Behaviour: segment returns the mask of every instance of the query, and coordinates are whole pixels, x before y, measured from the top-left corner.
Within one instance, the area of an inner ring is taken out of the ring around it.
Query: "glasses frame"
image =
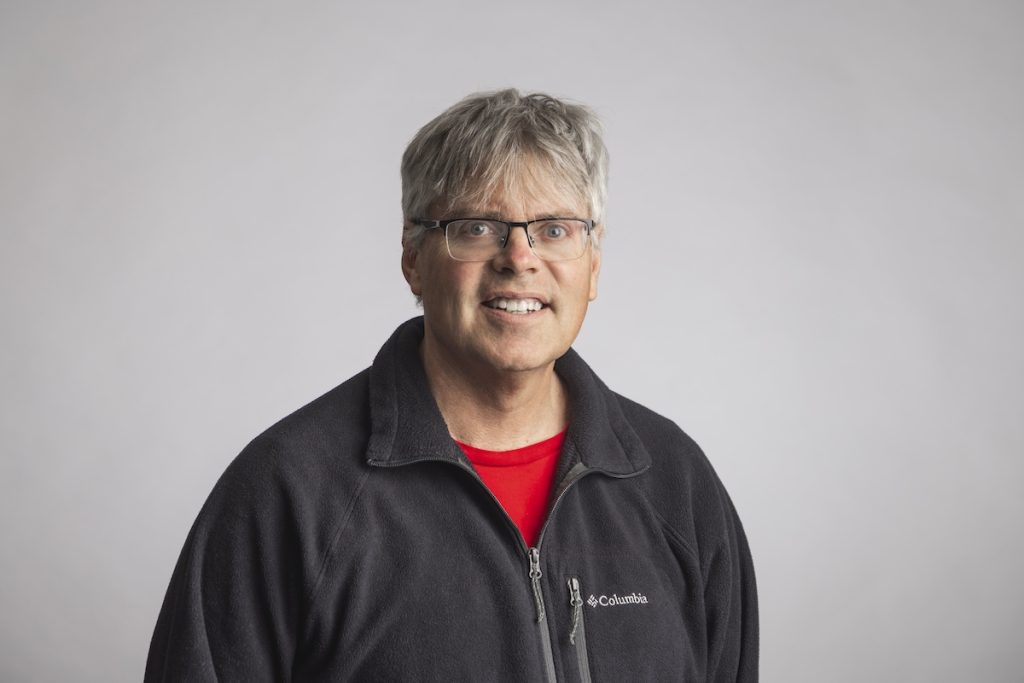
[[[595,220],[572,217],[548,217],[519,222],[502,220],[502,219],[478,217],[461,217],[440,220],[422,219],[412,219],[412,223],[427,230],[443,229],[445,239],[446,249],[451,259],[462,262],[484,262],[495,258],[497,254],[487,259],[459,259],[453,256],[448,239],[447,229],[450,224],[460,221],[476,220],[502,224],[506,227],[501,240],[501,251],[507,246],[513,228],[519,227],[523,228],[532,252],[540,259],[549,262],[565,262],[577,260],[586,253],[586,245],[578,256],[568,259],[549,259],[542,256],[534,250],[534,239],[530,234],[528,229],[531,224],[552,221],[574,221],[584,223],[587,241],[591,243]]]

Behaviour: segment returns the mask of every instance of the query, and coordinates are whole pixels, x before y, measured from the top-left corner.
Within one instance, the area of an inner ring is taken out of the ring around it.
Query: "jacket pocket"
[[[581,595],[580,583],[577,577],[571,577],[568,582],[570,597],[570,606],[572,610],[572,625],[569,637],[570,644],[574,646],[577,658],[578,667],[582,683],[591,683],[591,675],[587,651],[585,627],[583,609],[583,601]]]

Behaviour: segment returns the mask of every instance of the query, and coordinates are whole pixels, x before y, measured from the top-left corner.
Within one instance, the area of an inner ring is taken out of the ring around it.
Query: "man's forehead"
[[[450,217],[472,217],[514,220],[524,220],[545,217],[571,217],[590,218],[580,213],[589,213],[589,203],[567,188],[554,184],[528,187],[522,186],[491,192],[484,196],[472,196],[459,198],[451,202],[441,202],[445,207],[445,213]]]
[[[515,219],[529,219],[551,217],[577,217],[580,209],[567,204],[558,203],[546,204],[542,206],[532,202],[524,206],[490,203],[481,204],[467,203],[458,203],[452,206],[445,212],[454,217],[467,217],[510,220]]]

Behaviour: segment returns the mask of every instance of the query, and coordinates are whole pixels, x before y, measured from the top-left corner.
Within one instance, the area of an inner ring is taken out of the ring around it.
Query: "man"
[[[400,326],[368,369],[259,435],[227,469],[198,517],[178,562],[154,633],[146,680],[311,681],[756,681],[758,636],[755,583],[748,547],[731,501],[698,447],[670,421],[610,391],[570,347],[597,292],[607,159],[597,120],[587,109],[538,94],[525,96],[511,90],[468,97],[421,129],[402,160],[404,226],[402,270],[425,315]]]

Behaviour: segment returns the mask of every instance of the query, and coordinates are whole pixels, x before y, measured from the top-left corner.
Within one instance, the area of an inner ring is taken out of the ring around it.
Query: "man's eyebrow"
[[[536,220],[542,220],[556,218],[566,218],[575,217],[576,211],[565,209],[557,209],[559,210],[542,215],[537,216]]]
[[[464,212],[460,215],[471,217],[495,220],[502,220],[503,218],[502,214],[497,211],[485,211],[475,210],[477,211]]]
[[[479,207],[469,207],[461,205],[448,208],[443,211],[444,216],[449,219],[456,218],[468,218],[497,219],[501,218],[500,212],[492,210],[482,209]]]

